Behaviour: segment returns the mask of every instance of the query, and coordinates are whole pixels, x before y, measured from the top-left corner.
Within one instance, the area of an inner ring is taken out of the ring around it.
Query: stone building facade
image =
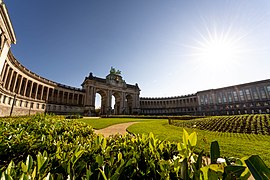
[[[255,82],[232,86],[221,88],[197,92],[198,106],[198,110],[201,115],[226,115],[243,114],[247,114],[270,113],[270,79],[266,80],[260,81]]]
[[[270,113],[270,79],[266,80],[253,82],[232,86],[215,89],[200,91],[194,94],[185,96],[162,98],[140,98],[141,113],[145,115],[212,115],[227,115],[250,114],[255,114]]]

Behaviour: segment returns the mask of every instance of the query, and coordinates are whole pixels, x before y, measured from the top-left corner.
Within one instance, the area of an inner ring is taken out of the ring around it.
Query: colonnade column
[[[4,77],[6,73],[5,74],[7,66],[7,64],[5,60],[4,66],[1,73],[0,83],[3,83],[4,81]]]
[[[23,76],[21,75],[20,85],[19,85],[17,93],[20,94],[22,86],[23,80]]]
[[[8,66],[6,72],[5,73],[5,77],[1,77],[4,78],[3,81],[3,87],[5,87],[7,83],[8,73],[9,75],[10,66]]]
[[[15,90],[18,78],[18,73],[16,73],[13,87],[12,88],[11,92],[14,92]]]
[[[12,70],[9,82],[8,83],[7,90],[10,90],[10,86],[11,86],[12,79],[14,72],[14,70]]]
[[[28,85],[28,79],[26,79],[25,88],[24,89],[23,96],[26,96],[27,87]]]

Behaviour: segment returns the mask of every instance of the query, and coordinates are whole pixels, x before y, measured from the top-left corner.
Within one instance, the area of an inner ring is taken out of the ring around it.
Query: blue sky
[[[112,66],[122,71],[122,75],[126,82],[132,84],[138,83],[143,97],[157,97],[187,95],[198,91],[266,79],[270,78],[270,10],[270,1],[266,0],[249,1],[245,0],[193,0],[187,1],[165,0],[134,0],[130,1],[122,0],[82,0],[78,1],[64,0],[53,0],[39,1],[35,0],[9,1],[5,0],[17,38],[17,44],[12,46],[12,52],[19,61],[30,70],[48,79],[68,85],[79,87],[87,75],[91,72],[96,76],[105,78]]]

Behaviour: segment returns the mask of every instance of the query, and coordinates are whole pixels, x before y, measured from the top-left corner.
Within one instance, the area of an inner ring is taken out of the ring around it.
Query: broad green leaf
[[[188,137],[189,137],[188,133],[184,128],[183,131],[183,142],[186,148],[188,145]]]
[[[28,155],[27,157],[26,164],[27,168],[27,172],[30,172],[31,169],[33,164],[33,160],[32,156]]]
[[[202,150],[199,154],[197,160],[195,164],[196,169],[199,170],[202,166],[202,158],[204,150]]]
[[[182,161],[181,166],[181,178],[185,180],[189,178],[188,171],[188,167],[187,158],[186,158]]]
[[[210,154],[211,164],[215,164],[216,163],[218,158],[220,157],[220,152],[219,145],[217,141],[213,141],[212,143],[211,141],[211,145]]]
[[[188,139],[190,143],[190,144],[192,147],[196,146],[197,142],[197,134],[198,133],[194,132],[189,135],[189,139]]]
[[[97,162],[99,167],[102,166],[104,160],[102,156],[98,155],[97,157],[96,155],[96,162]]]
[[[13,161],[11,159],[11,161],[8,166],[5,172],[7,175],[11,175],[12,172],[15,165]]]
[[[208,174],[209,166],[205,166],[201,168],[200,169],[201,173],[202,171],[201,175],[201,179],[206,180],[208,180]]]
[[[122,160],[122,153],[120,151],[118,154],[118,162]]]
[[[35,179],[36,175],[36,166],[35,166],[33,171],[32,174],[32,179]]]
[[[255,179],[267,180],[270,179],[270,170],[263,161],[258,155],[252,155],[252,156],[248,158],[245,162],[250,171]]]
[[[24,173],[27,173],[28,171],[27,167],[22,161],[21,166],[21,168]]]
[[[224,179],[232,179],[239,178],[244,171],[245,171],[246,167],[242,166],[238,166],[230,165],[228,167],[227,165],[224,169],[224,176],[223,174]]]
[[[28,180],[27,175],[24,173],[23,173],[20,178],[20,180]],[[2,180],[2,179],[1,178],[1,180]]]

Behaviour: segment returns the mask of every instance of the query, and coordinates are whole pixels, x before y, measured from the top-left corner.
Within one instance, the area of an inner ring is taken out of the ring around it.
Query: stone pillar
[[[49,95],[50,91],[51,88],[47,87],[47,92],[45,101],[48,102]],[[51,97],[53,98],[54,93],[53,95],[53,89],[52,92]]]
[[[7,67],[5,74],[2,78],[3,78],[3,87],[5,87],[6,86],[8,74],[9,74],[10,66],[8,66],[7,62],[6,65],[7,63],[6,67],[7,65],[6,69]]]
[[[18,73],[16,73],[13,87],[12,88],[11,92],[15,92],[16,85],[18,80]]]
[[[15,70],[12,70],[9,82],[8,83],[7,90],[10,90],[10,87],[12,82],[14,71]]]
[[[41,85],[41,94],[40,99],[43,100],[44,90],[45,86]]]
[[[24,89],[23,96],[26,96],[27,87],[28,85],[28,79],[26,79],[25,88]]]
[[[7,66],[7,64],[5,61],[3,69],[1,73],[0,84],[3,84],[4,80],[4,78]]]
[[[36,85],[36,90],[35,94],[34,99],[37,99],[37,96],[39,88],[39,84],[37,82]]]
[[[112,109],[111,105],[112,101],[112,92],[113,91],[109,90],[107,92],[107,108],[106,106],[107,114],[110,115],[111,115],[111,111]]]
[[[61,103],[59,100],[59,98],[60,90],[57,90],[57,94],[56,103]]]
[[[32,80],[31,82],[31,86],[29,96],[31,98],[33,86],[34,82]]]
[[[23,76],[21,75],[20,85],[19,85],[17,93],[20,94],[23,81]]]

